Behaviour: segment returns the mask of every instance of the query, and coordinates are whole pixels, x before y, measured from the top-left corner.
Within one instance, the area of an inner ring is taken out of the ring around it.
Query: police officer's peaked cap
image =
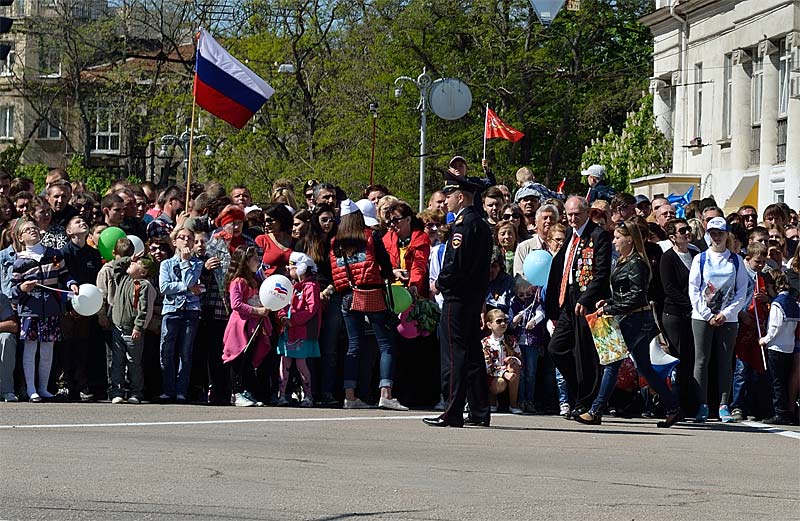
[[[446,194],[458,190],[473,193],[479,192],[483,189],[481,186],[461,177],[455,176],[448,171],[445,175],[445,183],[441,191]]]

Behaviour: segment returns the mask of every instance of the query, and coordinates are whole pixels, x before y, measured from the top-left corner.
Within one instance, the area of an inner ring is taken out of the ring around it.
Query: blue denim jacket
[[[163,261],[160,266],[159,281],[159,289],[164,298],[162,313],[168,313],[183,310],[201,310],[200,296],[192,294],[188,288],[198,283],[202,272],[203,262],[195,257],[185,262],[178,255]]]
[[[12,245],[0,251],[0,290],[6,297],[11,298],[11,282],[14,262],[16,259],[16,252]]]

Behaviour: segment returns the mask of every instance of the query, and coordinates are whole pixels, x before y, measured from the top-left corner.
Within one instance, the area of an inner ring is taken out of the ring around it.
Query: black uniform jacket
[[[593,312],[597,302],[608,298],[610,294],[611,250],[611,241],[610,234],[590,220],[586,224],[583,234],[579,242],[577,251],[573,258],[573,281],[567,290],[579,295],[577,302]],[[554,257],[550,271],[546,296],[546,312],[548,319],[557,320],[560,313],[560,308],[558,303],[561,283],[564,272],[565,257],[574,234],[572,227],[567,229],[565,242]]]
[[[490,262],[493,242],[491,230],[474,205],[463,209],[452,225],[450,237],[446,246],[440,273],[436,283],[437,288],[445,298],[476,298],[485,299],[488,289],[488,282]]]

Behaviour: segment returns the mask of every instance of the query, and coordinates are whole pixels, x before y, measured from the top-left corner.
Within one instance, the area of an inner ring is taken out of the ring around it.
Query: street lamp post
[[[176,146],[181,148],[183,155],[184,177],[184,183],[185,183],[189,165],[190,129],[187,127],[185,131],[179,135],[168,134],[161,137],[161,148],[158,156],[163,158],[172,157],[167,147],[172,146]],[[210,141],[210,137],[204,134],[194,135],[193,140],[195,144],[204,141]],[[204,155],[208,157],[213,155],[213,151],[209,142],[207,142]]]
[[[420,145],[419,168],[419,211],[423,210],[425,194],[425,170],[426,148],[427,114],[428,96],[432,81],[431,76],[427,74],[426,68],[423,68],[423,72],[415,79],[408,76],[401,76],[395,79],[395,97],[399,99],[402,95],[402,85],[406,82],[412,83],[419,90],[420,96],[420,100],[417,108],[420,114]]]

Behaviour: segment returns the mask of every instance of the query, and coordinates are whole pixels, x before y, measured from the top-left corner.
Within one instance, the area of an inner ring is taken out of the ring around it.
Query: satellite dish
[[[429,103],[434,113],[441,118],[447,120],[457,120],[461,118],[468,112],[471,107],[472,101],[472,96],[470,91],[466,84],[456,79],[450,78],[442,78],[433,82],[429,97]]]
[[[546,26],[550,26],[553,20],[564,5],[565,0],[531,0],[531,3],[542,25]]]

